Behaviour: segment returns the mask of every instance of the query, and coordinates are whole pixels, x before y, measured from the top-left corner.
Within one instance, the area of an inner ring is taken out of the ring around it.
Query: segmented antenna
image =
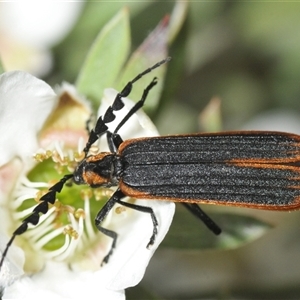
[[[171,60],[171,57],[168,57],[152,66],[136,76],[133,80],[129,81],[120,93],[118,93],[112,105],[108,107],[108,108],[103,117],[101,116],[99,117],[93,130],[91,130],[89,138],[87,143],[83,151],[86,157],[90,149],[91,145],[97,141],[101,136],[107,132],[108,127],[106,124],[114,121],[115,117],[114,111],[118,111],[124,107],[124,103],[121,98],[127,97],[130,93],[132,89],[133,84],[145,75],[157,68],[161,65]],[[140,107],[132,112],[132,114],[136,112]],[[124,124],[125,120],[122,124],[120,127]]]

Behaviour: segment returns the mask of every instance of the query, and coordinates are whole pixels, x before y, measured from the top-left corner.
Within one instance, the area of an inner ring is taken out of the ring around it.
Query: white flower
[[[81,299],[85,297],[97,297],[105,299],[125,299],[124,289],[137,284],[142,278],[149,261],[155,250],[164,237],[173,218],[174,204],[165,201],[137,200],[139,204],[152,207],[159,222],[158,233],[155,243],[150,250],[146,249],[153,229],[152,221],[149,215],[122,207],[114,207],[103,223],[103,227],[108,227],[118,233],[117,245],[107,265],[99,266],[111,245],[111,239],[98,232],[93,223],[93,216],[101,209],[102,201],[97,201],[107,193],[111,195],[113,191],[105,189],[91,189],[74,185],[63,189],[62,193],[57,195],[58,201],[50,207],[48,213],[41,216],[39,224],[31,227],[26,233],[17,237],[9,250],[0,275],[0,289],[4,294],[3,299],[40,299],[48,296],[52,299]],[[1,220],[0,237],[0,250],[4,250],[6,244],[12,233],[21,223],[25,216],[29,215],[42,192],[36,193],[42,187],[46,191],[51,184],[50,179],[54,173],[54,160],[56,168],[64,174],[72,172],[76,161],[80,160],[82,148],[87,137],[84,128],[84,122],[89,114],[89,108],[84,99],[78,99],[75,88],[65,85],[57,94],[44,82],[26,73],[18,71],[0,74],[0,216]],[[120,135],[125,139],[129,137],[157,135],[155,128],[144,112],[140,111],[120,129]],[[99,110],[101,114],[112,101],[116,92],[110,89],[105,91],[105,97]],[[132,104],[131,100],[125,99],[126,108],[116,114],[118,123]],[[42,161],[34,163],[32,157],[35,153],[36,161]],[[105,150],[101,139],[101,151]],[[64,176],[55,174],[57,179]]]
[[[39,1],[19,1],[5,2],[1,1],[0,6],[0,30],[1,32],[0,39],[1,59],[6,70],[25,70],[40,76],[47,74],[52,66],[52,55],[50,49],[65,37],[74,25],[84,5],[84,1],[65,2],[61,1],[47,1],[41,0]]]
[[[25,163],[32,154],[38,148],[37,134],[42,127],[50,113],[55,106],[57,101],[55,93],[47,84],[25,72],[18,72],[14,71],[5,73],[0,76],[0,99],[1,103],[0,112],[0,126],[1,130],[0,143],[0,166],[4,165],[13,158],[18,157],[22,158]]]

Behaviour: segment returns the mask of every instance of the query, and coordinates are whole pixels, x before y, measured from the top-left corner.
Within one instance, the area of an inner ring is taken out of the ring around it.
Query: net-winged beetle
[[[141,73],[128,83],[116,97],[113,103],[107,110],[104,115],[99,117],[94,128],[90,133],[88,141],[84,149],[85,158],[79,163],[73,174],[68,174],[49,189],[32,212],[13,233],[3,252],[0,267],[2,266],[8,250],[17,235],[23,234],[27,229],[29,223],[37,226],[41,214],[45,214],[48,210],[48,206],[55,202],[56,194],[60,192],[67,181],[71,180],[77,184],[86,184],[92,187],[111,186],[117,186],[117,189],[97,215],[95,221],[97,229],[114,240],[110,250],[103,262],[107,262],[116,244],[117,233],[101,226],[102,222],[112,208],[116,203],[149,214],[153,223],[153,232],[148,244],[150,247],[155,241],[158,225],[155,213],[150,207],[125,202],[121,199],[127,196],[136,198],[157,199],[181,202],[190,211],[204,222],[206,226],[216,234],[221,232],[220,228],[201,210],[198,204],[210,204],[246,207],[269,210],[291,210],[300,208],[300,136],[287,133],[264,131],[243,131],[165,136],[131,139],[123,141],[118,132],[123,125],[143,106],[149,92],[158,83],[155,77],[146,88],[140,100],[136,103],[118,125],[113,132],[108,131],[107,123],[112,122],[115,118],[114,112],[122,109],[124,105],[122,98],[130,94],[133,84],[143,76],[171,59],[168,58],[159,62]],[[90,148],[102,135],[106,135],[110,152],[104,152],[93,155],[88,155]]]

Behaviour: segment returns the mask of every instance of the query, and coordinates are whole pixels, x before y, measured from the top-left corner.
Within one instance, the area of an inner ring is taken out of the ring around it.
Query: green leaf
[[[55,61],[55,68],[54,68],[50,78],[53,84],[61,81],[74,82],[78,76],[78,72],[81,68],[83,63],[92,44],[103,27],[107,23],[125,6],[127,7],[130,14],[130,20],[135,19],[144,11],[149,9],[150,2],[125,2],[100,1],[96,2],[90,1],[85,1],[84,7],[76,23],[67,36],[58,44],[52,50]],[[143,33],[148,30],[147,24],[140,22],[143,24],[138,24],[139,32]]]
[[[86,96],[93,104],[94,108],[98,107],[101,97],[102,97],[104,88],[112,87],[128,55],[130,47],[130,36],[129,17],[127,9],[123,9],[105,25],[99,34],[91,48],[78,76],[76,83],[78,91]]]
[[[247,243],[249,243],[259,238],[269,230],[273,225],[252,216],[241,215],[230,213],[224,214],[216,214],[215,217],[223,231],[218,238],[217,247],[223,249],[231,249],[239,247]]]
[[[165,17],[131,56],[121,76],[116,85],[118,90],[121,90],[126,84],[126,83],[134,78],[139,74],[150,67],[168,56],[167,52],[168,36],[168,26],[169,18]],[[165,71],[166,73],[166,64],[164,64],[154,70],[148,75],[142,77],[134,86],[129,98],[136,102],[141,98],[144,90],[150,83],[154,77],[158,77],[158,84],[151,91],[144,107],[149,113],[157,107],[163,86]]]
[[[176,1],[170,19],[168,38],[170,44],[173,42],[178,35],[182,27],[188,13],[189,3],[188,1]]]
[[[181,206],[177,205],[176,213],[170,229],[165,239],[162,244],[162,247],[189,250],[218,249],[231,249],[239,247],[256,239],[263,235],[266,231],[272,227],[271,225],[253,217],[228,213],[209,213],[209,215],[217,224],[222,230],[221,234],[217,236],[212,233],[201,221],[193,216]]]

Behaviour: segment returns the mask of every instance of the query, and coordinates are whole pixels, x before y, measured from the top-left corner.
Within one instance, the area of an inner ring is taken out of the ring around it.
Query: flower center
[[[70,183],[65,184],[61,192],[57,194],[57,198],[54,204],[49,204],[48,211],[45,215],[40,215],[40,222],[35,226],[30,226],[26,233],[20,236],[22,239],[22,248],[39,255],[43,259],[53,259],[61,261],[73,262],[79,259],[87,248],[91,248],[99,240],[101,236],[93,224],[97,212],[101,209],[102,205],[98,200],[107,200],[111,191],[108,193],[107,189],[92,189],[86,186],[80,186]],[[34,158],[38,163],[28,174],[21,179],[15,190],[13,205],[13,215],[14,225],[16,220],[21,223],[24,218],[31,214],[35,206],[39,203],[41,196],[48,192],[48,188],[54,184],[67,173],[73,172],[78,162],[82,160],[84,156],[83,151],[75,151],[71,149],[65,149],[62,145],[56,144],[53,150],[46,150],[35,155]],[[26,257],[30,257],[26,252],[28,251],[24,249]],[[25,265],[25,269],[31,269],[31,267]]]

